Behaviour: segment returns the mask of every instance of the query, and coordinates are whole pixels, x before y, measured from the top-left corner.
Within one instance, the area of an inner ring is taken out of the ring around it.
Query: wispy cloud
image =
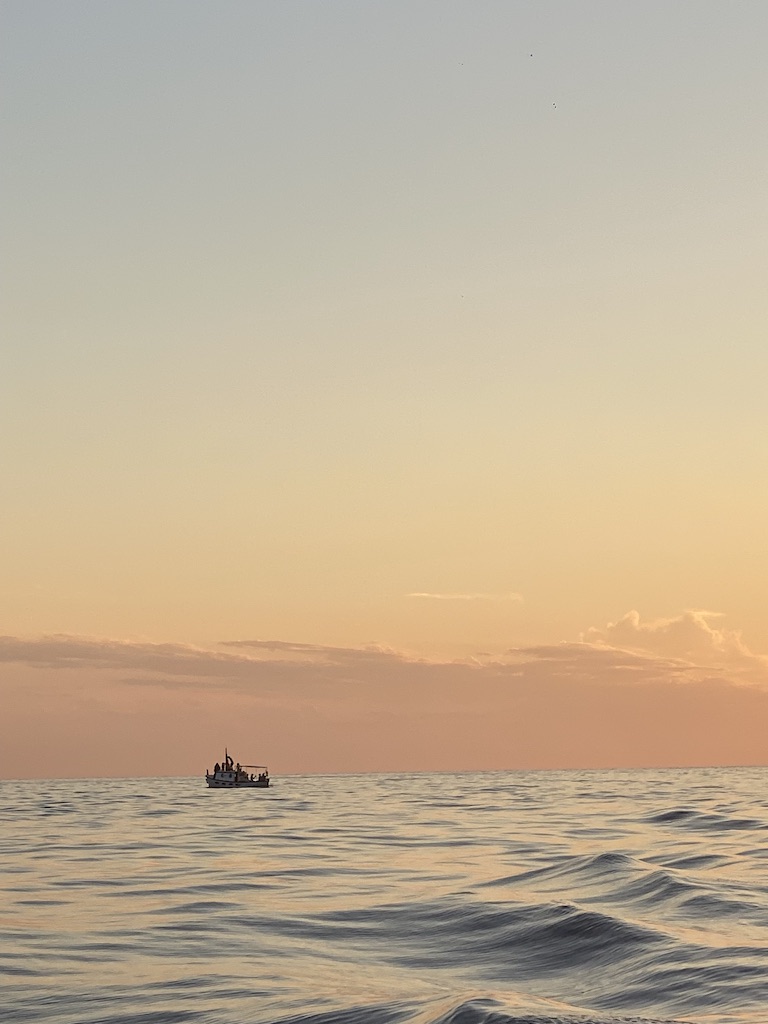
[[[247,639],[220,642],[219,646],[223,647],[243,649],[254,653],[260,660],[265,656],[275,656],[297,660],[306,660],[310,659],[335,662],[364,661],[399,661],[404,657],[401,653],[382,645],[372,644],[359,648],[345,648],[333,646],[286,641],[273,640]]]
[[[240,684],[248,690],[255,685],[275,686],[291,682],[314,681],[383,681],[397,666],[421,664],[419,660],[375,644],[359,648],[348,648],[275,640],[246,640],[224,641],[218,646],[227,650],[199,648],[189,645],[148,643],[66,635],[52,635],[35,638],[0,636],[0,663],[16,663],[39,669],[66,671],[88,669],[131,674],[130,682],[163,680],[163,685],[169,685],[169,677],[178,679],[180,685],[202,681]]]
[[[23,663],[35,668],[71,669],[93,668],[144,671],[151,673],[169,673],[177,675],[208,676],[232,672],[247,659],[241,657],[194,646],[170,643],[162,644],[56,634],[33,638],[22,638],[11,636],[0,636],[0,663]]]
[[[412,592],[405,596],[409,598],[424,599],[443,601],[503,601],[520,602],[524,599],[521,594],[515,592],[497,593],[471,592],[467,593],[453,592],[442,593],[436,592]]]

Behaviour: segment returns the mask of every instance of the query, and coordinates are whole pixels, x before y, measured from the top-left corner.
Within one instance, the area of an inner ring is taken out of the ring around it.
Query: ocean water
[[[201,778],[88,781],[3,781],[0,790],[0,1021],[67,1024],[263,1024],[270,1021],[297,1024],[548,1024],[687,1021],[714,1024],[768,1023],[768,769],[700,769],[696,770],[410,774],[277,778],[269,791],[208,791]]]

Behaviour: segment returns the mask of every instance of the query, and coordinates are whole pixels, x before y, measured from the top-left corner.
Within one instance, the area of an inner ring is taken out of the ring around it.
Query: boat
[[[225,760],[220,764],[216,762],[213,772],[206,771],[205,777],[208,788],[268,788],[270,784],[269,772],[266,766],[260,765],[247,765],[234,762],[225,748]]]

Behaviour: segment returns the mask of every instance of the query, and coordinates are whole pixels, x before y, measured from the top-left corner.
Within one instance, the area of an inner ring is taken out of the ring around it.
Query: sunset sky
[[[768,763],[768,133],[766,129],[768,6],[760,2],[397,2],[5,0],[0,7],[2,346],[0,384],[0,776],[197,774],[222,755],[225,742],[243,760],[266,760],[274,774],[297,772]]]

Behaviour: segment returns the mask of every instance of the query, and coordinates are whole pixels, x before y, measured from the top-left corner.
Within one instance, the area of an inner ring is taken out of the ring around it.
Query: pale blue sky
[[[0,612],[9,632],[65,631],[194,640],[257,634],[327,643],[377,640],[416,648],[566,639],[639,605],[646,614],[672,615],[687,607],[713,607],[766,650],[766,459],[768,139],[765,123],[767,8],[763,3],[364,3],[24,2],[2,3],[0,82],[2,113],[3,350],[0,401],[3,473]],[[411,592],[521,593],[514,609],[424,613],[404,599]]]

